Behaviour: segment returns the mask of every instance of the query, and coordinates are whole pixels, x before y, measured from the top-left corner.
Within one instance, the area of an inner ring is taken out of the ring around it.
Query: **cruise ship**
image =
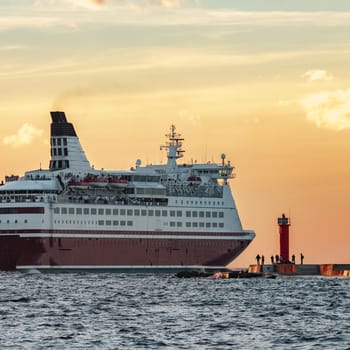
[[[182,144],[184,140],[176,131],[175,126],[171,126],[166,143],[162,148],[167,151],[167,163],[143,166],[139,159],[130,170],[98,170],[90,165],[72,123],[68,122],[64,111],[51,112],[52,123],[50,139],[51,157],[48,169],[28,171],[22,177],[7,176],[0,186],[0,270],[76,271],[140,271],[164,272],[190,270],[223,270],[248,246],[255,236],[254,230],[243,230],[228,180],[233,178],[233,167],[222,153],[219,163],[189,164],[177,162],[183,155]]]

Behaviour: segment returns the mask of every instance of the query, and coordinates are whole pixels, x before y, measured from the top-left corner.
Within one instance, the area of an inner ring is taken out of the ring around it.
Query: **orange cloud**
[[[105,2],[105,0],[90,0],[90,2],[96,5],[103,5]]]
[[[309,70],[302,75],[302,78],[304,78],[310,82],[317,81],[326,81],[333,80],[333,75],[329,72],[325,70],[315,69],[317,70]]]
[[[339,131],[345,129],[350,128],[350,88],[346,90],[324,91],[307,95],[300,101],[300,104],[306,112],[307,118],[309,121],[315,124],[319,127],[323,127]]]
[[[12,135],[6,136],[2,139],[4,144],[12,146],[16,148],[21,146],[30,144],[32,143],[34,139],[39,137],[43,134],[43,130],[40,130],[35,128],[31,125],[27,123],[26,123],[21,126],[21,127],[17,132],[17,133]]]

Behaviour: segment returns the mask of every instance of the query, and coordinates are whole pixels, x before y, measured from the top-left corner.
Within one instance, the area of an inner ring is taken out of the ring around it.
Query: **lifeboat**
[[[90,187],[101,188],[106,187],[108,184],[108,179],[103,177],[95,176],[88,176],[85,180],[88,184]]]
[[[128,180],[123,179],[116,177],[112,177],[108,179],[108,183],[110,187],[115,188],[126,187],[128,184]]]
[[[76,189],[83,190],[88,188],[89,184],[88,182],[84,181],[75,180],[71,180],[68,182],[68,186],[72,189]]]

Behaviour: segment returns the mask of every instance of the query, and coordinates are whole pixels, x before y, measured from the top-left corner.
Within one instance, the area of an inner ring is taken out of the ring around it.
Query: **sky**
[[[129,169],[140,158],[143,164],[164,162],[166,157],[159,147],[164,141],[170,125],[174,124],[185,139],[185,162],[219,161],[223,152],[235,167],[236,176],[230,183],[244,228],[255,230],[257,236],[248,249],[234,262],[233,267],[248,266],[259,252],[267,258],[279,252],[277,217],[284,213],[291,218],[290,237],[290,252],[298,257],[302,251],[305,263],[350,263],[350,231],[347,220],[350,208],[350,2],[345,0],[106,0],[2,0],[0,4],[0,179],[11,174],[22,174],[27,170],[49,167],[49,111],[62,109],[74,125],[90,162],[98,169]]]

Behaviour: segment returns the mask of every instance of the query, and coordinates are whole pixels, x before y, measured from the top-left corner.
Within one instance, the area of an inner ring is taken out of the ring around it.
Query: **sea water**
[[[0,272],[0,349],[343,349],[350,349],[350,279],[342,278],[307,277],[279,277],[275,279],[179,279],[170,275],[142,274],[82,273],[61,273],[53,274]]]

